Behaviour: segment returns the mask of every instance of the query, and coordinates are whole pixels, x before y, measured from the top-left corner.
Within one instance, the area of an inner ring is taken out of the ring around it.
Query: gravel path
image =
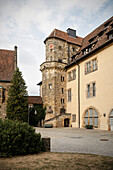
[[[113,132],[109,131],[103,131],[94,129],[92,130],[83,129],[75,128],[36,128],[36,132],[38,133],[40,132],[42,137],[50,137],[51,139],[51,152],[59,152],[78,153],[84,153],[95,154],[99,155],[112,156],[113,158]]]

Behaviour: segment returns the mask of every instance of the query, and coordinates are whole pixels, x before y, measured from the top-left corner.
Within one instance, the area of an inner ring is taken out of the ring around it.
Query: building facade
[[[17,66],[17,48],[15,45],[14,50],[15,51],[7,50],[0,50],[0,118],[2,118],[2,119],[6,118],[6,107],[8,96],[8,90],[11,84],[12,77],[15,70]]]
[[[41,65],[42,77],[41,91],[43,103],[47,107],[46,119],[45,123],[51,123],[55,127],[71,126],[72,127],[84,127],[87,125],[93,125],[93,127],[105,130],[113,130],[113,66],[113,16],[85,37],[83,38],[76,36],[76,31],[68,28],[67,33],[55,29],[45,41],[46,47],[46,61]]]

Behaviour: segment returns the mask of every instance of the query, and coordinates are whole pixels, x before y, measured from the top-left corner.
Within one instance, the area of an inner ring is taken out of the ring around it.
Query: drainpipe
[[[78,119],[79,123],[78,121],[79,125],[79,129],[80,127],[80,67],[78,63]]]

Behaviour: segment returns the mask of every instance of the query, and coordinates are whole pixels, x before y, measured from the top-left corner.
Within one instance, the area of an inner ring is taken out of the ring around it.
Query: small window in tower
[[[49,88],[51,91],[52,87],[52,84],[49,84]]]
[[[64,94],[64,89],[62,87],[62,94]]]
[[[58,50],[62,50],[62,46],[57,47],[60,49]]]
[[[59,61],[61,64],[62,60],[63,59],[58,59],[58,63]]]
[[[52,61],[52,55],[50,58],[50,61]]]
[[[61,104],[64,104],[65,102],[65,100],[63,99],[61,99]]]
[[[54,49],[50,49],[50,52],[54,51],[52,50]]]
[[[61,77],[61,82],[65,81],[64,80],[64,77],[62,75]]]

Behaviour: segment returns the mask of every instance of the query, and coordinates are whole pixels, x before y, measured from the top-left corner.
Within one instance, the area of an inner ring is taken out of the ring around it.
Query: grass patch
[[[43,170],[53,169],[55,170],[59,169],[60,170],[64,169],[75,170],[82,169],[86,170],[93,169],[101,170],[113,169],[113,158],[111,157],[102,156],[98,155],[81,154],[67,153],[59,153],[43,152],[45,153],[40,153],[35,155],[19,156],[14,157],[10,158],[0,158],[0,170]]]

